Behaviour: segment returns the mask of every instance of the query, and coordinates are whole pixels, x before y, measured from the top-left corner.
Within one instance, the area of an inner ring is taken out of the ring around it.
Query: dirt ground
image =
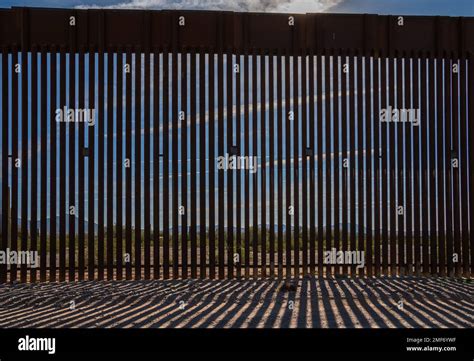
[[[291,328],[411,328],[415,327],[432,328],[459,328],[474,327],[474,284],[467,281],[442,278],[387,277],[383,278],[304,278],[288,284],[280,280],[223,280],[98,281],[34,284],[8,284],[0,286],[0,327],[107,328],[117,327],[122,328]]]

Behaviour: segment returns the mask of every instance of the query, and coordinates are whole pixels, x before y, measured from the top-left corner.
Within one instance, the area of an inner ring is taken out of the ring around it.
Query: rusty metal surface
[[[25,52],[33,47],[54,44],[70,51],[77,49],[96,50],[103,46],[105,51],[114,51],[120,48],[145,49],[161,49],[170,47],[179,50],[186,48],[220,48],[236,53],[259,53],[262,49],[270,53],[287,50],[296,51],[302,49],[307,52],[311,50],[316,54],[323,54],[329,50],[357,51],[361,54],[369,55],[374,51],[381,54],[393,54],[397,51],[422,51],[437,54],[444,51],[459,55],[474,51],[474,19],[458,17],[402,16],[387,16],[363,14],[297,14],[242,13],[209,11],[157,10],[96,10],[51,9],[15,7],[10,9],[0,9],[0,47],[24,46]],[[75,17],[76,25],[70,26],[70,17]],[[180,20],[184,20],[184,26],[179,25]],[[295,25],[289,25],[291,17]],[[29,24],[26,29],[21,24]]]

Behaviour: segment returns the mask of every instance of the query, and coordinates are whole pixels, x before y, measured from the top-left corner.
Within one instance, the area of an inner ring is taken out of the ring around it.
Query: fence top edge
[[[454,53],[463,56],[474,51],[474,17],[431,16],[427,15],[391,15],[336,13],[277,13],[168,9],[159,10],[129,9],[79,9],[32,7],[0,8],[0,49],[18,47],[25,51],[34,47],[55,46],[73,52],[80,50],[109,52],[128,47],[139,50],[163,49],[215,49],[219,52],[230,52],[242,54],[255,53],[259,51],[291,53],[295,55],[305,51],[323,54],[330,52],[357,52],[369,55],[373,53],[393,56],[399,52],[427,52],[431,54]],[[76,17],[77,24],[71,27],[68,23],[70,17]],[[177,23],[182,15],[186,20],[186,25],[182,26]],[[125,20],[130,22],[130,27],[122,27]],[[406,25],[398,26],[399,18]],[[289,20],[294,16],[294,23],[290,25]]]

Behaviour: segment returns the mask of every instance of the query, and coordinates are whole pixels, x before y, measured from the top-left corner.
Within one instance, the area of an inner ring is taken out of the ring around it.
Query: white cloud
[[[80,5],[76,8],[83,8],[128,9],[175,9],[198,10],[219,10],[234,11],[267,12],[297,13],[316,12],[322,12],[342,1],[340,0],[120,0],[117,4],[105,6],[97,5]]]

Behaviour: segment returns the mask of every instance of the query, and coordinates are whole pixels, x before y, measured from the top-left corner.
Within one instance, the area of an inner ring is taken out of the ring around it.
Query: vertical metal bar
[[[190,177],[191,183],[190,188],[191,196],[190,200],[191,216],[191,227],[190,231],[191,247],[191,278],[196,278],[197,276],[197,219],[197,200],[196,196],[197,178],[196,141],[196,65],[196,54],[193,49],[190,56],[191,58],[191,83],[190,97],[191,117],[190,144],[191,166],[191,172]]]
[[[93,280],[95,276],[95,206],[95,152],[94,148],[95,140],[95,125],[88,128],[88,280]],[[95,63],[95,51],[89,51],[88,58],[89,62],[88,67],[89,79],[88,102],[88,107],[94,114],[95,124],[97,124],[97,113],[95,110],[95,90],[96,86]]]
[[[76,145],[76,124],[72,122],[69,126],[69,175],[69,185],[68,189],[69,201],[68,219],[69,225],[69,246],[68,259],[69,273],[68,277],[70,281],[74,281],[76,276],[75,272],[76,268],[76,216],[78,212],[78,205],[76,202],[76,156],[77,152]],[[69,109],[76,109],[77,104],[76,99],[76,77],[77,73],[76,66],[76,32],[74,31],[75,27],[69,27]],[[75,212],[71,212],[73,208]],[[81,146],[80,142],[78,145]]]
[[[436,172],[435,155],[436,151],[435,132],[435,106],[436,102],[435,95],[435,59],[432,53],[429,59],[429,117],[430,121],[429,136],[429,159],[430,175],[429,179],[430,215],[430,271],[433,276],[437,273],[437,263],[438,259],[437,254],[437,230],[436,207]]]
[[[165,49],[163,53],[163,133],[163,148],[162,152],[163,156],[163,278],[168,280],[169,276],[169,201],[170,203],[169,194],[169,123],[170,119],[169,108],[169,58],[170,54],[168,49]]]
[[[242,222],[241,218],[242,212],[242,188],[241,184],[242,174],[241,168],[236,175],[236,251],[239,261],[236,266],[236,274],[237,278],[241,278],[241,269],[243,256],[242,251]],[[243,77],[241,55],[236,55],[236,61],[235,65],[237,65],[239,70],[235,77],[236,85],[236,147],[237,153],[240,157],[242,154],[241,133],[242,133],[241,122],[241,84]]]
[[[406,122],[401,124],[395,123],[397,140],[397,149],[396,153],[397,163],[397,174],[396,172],[398,186],[397,187],[397,207],[403,207],[403,213],[398,215],[397,220],[397,225],[398,229],[397,236],[398,265],[397,269],[399,275],[404,275],[406,270],[405,259],[405,234],[404,225],[406,221],[406,212],[407,206],[404,200],[404,177],[405,175],[403,161],[404,163],[404,151],[403,134]],[[403,65],[405,54],[401,53],[400,52],[395,64],[396,66],[397,107],[399,110],[407,107],[403,105]]]
[[[322,92],[321,88],[322,76],[322,66],[321,57],[317,57],[317,66],[321,67],[317,71],[316,79],[315,79],[314,68],[314,57],[310,52],[310,63],[309,70],[310,74],[309,78],[310,82],[310,127],[311,155],[312,161],[310,165],[310,176],[311,180],[310,195],[310,271],[313,276],[315,269],[315,260],[316,222],[316,208],[317,210],[317,215],[318,271],[318,275],[322,276],[323,245],[322,244],[322,169],[321,165],[322,153],[321,135],[322,127]],[[315,177],[316,164],[315,159],[316,154],[315,133],[315,121],[316,121],[317,143],[317,181]],[[317,114],[317,119],[314,118],[315,112],[314,107],[315,103],[314,84],[316,80]],[[316,186],[317,188],[317,207],[315,206]],[[343,140],[345,134],[343,125]]]
[[[388,206],[388,153],[389,149],[387,133],[388,133],[388,123],[380,124],[381,130],[381,154],[380,154],[382,166],[381,177],[382,175],[382,185],[381,189],[382,193],[381,197],[382,203],[382,275],[388,275],[388,247],[389,239],[388,220],[389,212],[387,208]],[[387,94],[388,96],[387,69],[388,59],[385,57],[381,59],[381,109],[387,110]],[[379,124],[381,123],[380,117],[378,120]]]
[[[57,150],[57,124],[55,118],[55,111],[57,107],[57,57],[56,48],[52,48],[50,51],[50,60],[51,64],[50,77],[50,86],[51,90],[50,97],[50,135],[51,139],[50,148],[50,247],[49,245],[50,253],[49,257],[50,263],[50,282],[56,282],[56,240],[57,210],[56,201],[57,191],[56,187],[57,181],[57,158],[56,154]],[[12,199],[12,214],[13,212],[13,197]]]
[[[387,125],[389,132],[389,160],[390,164],[389,193],[389,207],[388,214],[390,217],[389,227],[390,231],[389,235],[390,241],[389,247],[390,249],[390,275],[392,276],[396,275],[397,267],[397,246],[396,221],[398,217],[398,208],[396,204],[397,199],[396,195],[396,176],[395,172],[396,166],[395,159],[396,161],[396,151],[395,136],[397,124],[389,122]],[[395,95],[397,80],[395,71],[397,58],[389,58],[388,76],[389,107],[395,107]]]
[[[470,185],[469,200],[470,208],[474,203],[474,192],[471,191],[474,189],[474,146],[472,143],[472,139],[474,139],[474,126],[473,122],[474,116],[474,60],[473,55],[470,51],[467,55],[468,69],[467,68],[468,76],[468,82],[467,80],[468,88],[468,117],[469,121],[468,125],[469,129],[468,131],[469,135],[469,179]],[[470,240],[471,276],[474,272],[474,237],[470,236]],[[472,231],[474,224],[474,213],[471,208],[469,213],[470,217],[469,221],[470,227],[470,231]]]
[[[331,140],[332,136],[331,131],[331,108],[332,98],[334,95],[332,88],[332,84],[331,61],[332,55],[329,51],[325,53],[324,60],[324,100],[325,100],[324,104],[325,144],[325,204],[326,219],[325,220],[325,250],[330,252],[332,245],[332,235],[331,237],[332,230],[331,226],[332,212],[332,190],[331,183],[332,185],[331,176],[332,172],[331,165],[332,164],[331,157]],[[330,276],[332,272],[332,267],[330,263],[325,266],[327,276]]]
[[[18,133],[18,123],[19,121],[18,116],[19,112],[18,105],[18,85],[20,78],[20,76],[16,69],[18,65],[18,51],[16,47],[12,47],[11,65],[12,73],[11,77],[12,87],[12,92],[11,123],[12,135],[11,133],[12,141],[12,167],[11,190],[11,212],[10,216],[11,220],[11,232],[10,249],[13,251],[17,251],[18,245],[18,166],[17,168],[18,160],[18,144],[19,140]],[[10,281],[13,282],[17,280],[17,264],[12,264],[10,268]]]
[[[2,71],[1,76],[3,80],[1,84],[2,90],[2,110],[1,114],[2,122],[2,187],[2,237],[0,247],[1,251],[6,251],[9,237],[8,232],[10,208],[9,205],[9,180],[10,176],[9,167],[9,125],[9,100],[10,92],[8,68],[9,66],[8,61],[9,53],[7,48],[3,48],[1,56],[2,60]],[[4,283],[7,282],[7,263],[0,264],[0,283]],[[42,270],[45,263],[41,262]],[[46,153],[42,151],[42,158]],[[44,224],[44,219],[42,216],[42,221]],[[42,180],[42,185],[45,183]],[[43,253],[43,246],[41,249]],[[43,168],[43,174],[45,168]]]
[[[300,192],[299,173],[299,109],[299,57],[297,53],[293,53],[293,67],[292,71],[293,87],[293,114],[294,112],[293,121],[293,145],[294,149],[293,162],[293,199],[294,213],[293,220],[294,236],[293,249],[294,277],[298,278],[299,274],[300,259],[299,254],[300,250],[299,239],[300,235],[299,197]],[[262,224],[265,224],[262,217]],[[264,204],[262,197],[262,204]]]
[[[364,75],[363,75],[365,82],[364,88],[365,100],[365,111],[364,115],[365,123],[365,147],[363,147],[365,155],[365,184],[364,184],[366,200],[365,205],[362,209],[365,207],[365,219],[366,245],[365,249],[367,254],[366,259],[367,277],[372,277],[373,273],[373,239],[372,216],[372,212],[373,208],[372,203],[372,199],[373,193],[377,193],[378,188],[372,188],[372,180],[373,176],[372,169],[373,150],[372,123],[372,119],[373,101],[371,95],[373,88],[371,84],[372,75],[371,58],[373,61],[373,57],[367,55],[363,57],[364,63]],[[359,151],[361,151],[361,147],[359,145]],[[362,131],[362,127],[358,128]],[[361,177],[364,177],[363,172]]]
[[[260,114],[261,124],[260,122],[261,134],[261,204],[260,202],[261,213],[261,277],[267,277],[267,249],[266,245],[267,239],[266,213],[267,209],[266,196],[266,146],[267,142],[266,127],[266,115],[268,111],[266,96],[266,57],[265,52],[262,51],[260,57]]]
[[[253,206],[252,213],[253,217],[252,240],[252,253],[253,257],[252,261],[253,265],[253,276],[255,279],[258,275],[258,247],[259,241],[258,226],[259,200],[258,179],[257,172],[254,172],[252,179],[252,184]],[[258,66],[257,51],[252,54],[251,60],[252,74],[252,155],[258,159],[258,116],[257,111],[258,103],[257,96],[258,92],[257,73]]]
[[[47,85],[48,79],[51,79],[50,69],[47,63],[47,51],[45,47],[41,47],[41,65],[40,69],[41,83],[40,87],[41,99],[40,125],[41,147],[40,176],[41,180],[40,187],[40,217],[41,221],[40,228],[40,282],[45,282],[47,266],[46,262],[47,256],[47,183],[47,169],[48,165],[47,158],[47,141],[48,137],[47,126],[47,103],[49,94]],[[6,113],[8,110],[7,105],[4,100],[3,105],[6,109]],[[4,126],[8,132],[8,121]],[[7,75],[5,71],[3,75]],[[7,233],[5,232],[5,238]]]
[[[307,78],[307,70],[308,58],[305,50],[301,52],[301,86],[302,92],[301,96],[302,100],[302,128],[301,126],[302,134],[301,139],[302,175],[302,273],[303,277],[307,275],[308,271],[308,168],[308,162],[311,166],[311,161],[308,157],[310,149],[308,146],[307,138],[308,134],[308,114],[307,110],[308,100],[307,101],[308,93],[308,80],[310,84],[312,80]]]
[[[37,153],[38,145],[38,55],[36,47],[33,47],[31,54],[31,139],[31,146],[33,150],[31,153],[32,158],[31,161],[31,179],[30,183],[31,195],[31,205],[30,238],[30,251],[37,252],[37,235],[38,227],[37,223],[38,193],[38,151]],[[31,267],[30,282],[36,282],[36,267]]]
[[[210,119],[209,124],[209,161],[208,165],[209,173],[209,250],[209,260],[210,268],[209,275],[210,279],[214,279],[216,270],[215,263],[215,186],[215,111],[215,50],[210,48],[209,55],[209,67],[208,65],[209,73],[209,109],[210,107],[209,116]]]
[[[117,136],[116,145],[116,274],[117,280],[121,280],[123,276],[123,204],[122,200],[123,190],[122,186],[123,178],[122,174],[123,164],[123,73],[123,53],[121,48],[117,53],[116,72],[117,76],[116,95],[116,132]]]
[[[322,55],[317,57],[317,108],[317,163],[318,168],[317,173],[317,185],[318,189],[317,198],[317,208],[318,216],[317,214],[318,250],[318,277],[323,277],[323,258],[324,245],[323,222],[323,171],[322,160],[323,156],[322,137],[323,111],[323,74],[324,72],[323,59]]]
[[[348,119],[349,125],[349,130],[350,144],[348,148],[350,153],[349,152],[350,186],[350,230],[350,251],[357,251],[356,232],[357,231],[356,224],[356,156],[355,137],[356,131],[355,127],[356,111],[355,105],[356,103],[356,71],[355,62],[357,53],[349,55],[349,115]],[[355,265],[351,265],[350,270],[353,277],[356,275],[356,269]]]
[[[332,72],[334,79],[332,95],[334,100],[333,121],[333,129],[332,133],[333,137],[334,171],[333,175],[334,179],[333,183],[334,185],[334,190],[333,194],[334,198],[334,241],[333,245],[338,251],[341,250],[340,237],[340,161],[340,145],[339,141],[340,123],[340,113],[339,109],[341,100],[340,95],[340,89],[339,85],[340,79],[340,51],[338,50],[333,55],[333,63]],[[340,267],[336,266],[335,269],[335,274],[340,275]]]
[[[126,133],[125,138],[125,157],[128,162],[128,167],[125,167],[125,181],[126,185],[125,194],[125,232],[126,240],[125,251],[127,256],[126,268],[125,272],[127,281],[128,280],[132,279],[132,170],[131,166],[132,156],[132,57],[131,50],[129,47],[126,52],[126,56],[125,60],[128,71],[125,72],[125,88],[126,94],[125,98],[126,104],[126,117],[125,128]]]
[[[233,218],[233,209],[234,205],[233,198],[234,191],[233,190],[233,179],[235,172],[230,168],[227,172],[227,250],[227,277],[230,279],[234,277],[234,264],[233,260],[234,256],[234,241]],[[228,153],[233,155],[233,148],[234,142],[233,135],[234,131],[233,122],[233,78],[234,80],[233,72],[232,49],[228,49],[226,56],[226,92],[227,90],[226,97],[227,112],[226,119],[226,134]],[[204,93],[203,95],[203,109],[204,107]]]
[[[403,152],[402,146],[399,142],[401,139],[401,124],[389,122],[390,136],[390,169],[391,173],[390,178],[390,196],[391,202],[390,211],[392,215],[390,219],[390,226],[393,231],[391,234],[390,252],[391,260],[391,275],[395,275],[400,274],[401,259],[403,252],[401,229],[402,219],[404,215],[404,207],[401,197],[400,170],[399,161],[401,157],[400,150]],[[389,60],[389,81],[392,85],[389,89],[390,93],[389,97],[390,101],[389,103],[393,109],[401,108],[401,70],[401,54],[396,52],[394,58]],[[398,207],[402,207],[403,213],[399,213],[401,209]]]
[[[97,93],[98,101],[98,158],[97,162],[98,174],[98,208],[97,206],[98,214],[98,245],[97,255],[98,261],[98,273],[97,277],[99,281],[104,279],[104,178],[104,141],[105,137],[104,132],[105,123],[104,102],[104,56],[103,47],[100,47],[98,54],[98,95]]]
[[[150,105],[151,99],[151,92],[154,87],[151,77],[151,51],[150,46],[151,42],[151,38],[150,23],[151,25],[150,14],[145,13],[144,16],[143,32],[144,50],[144,122],[144,152],[143,156],[144,162],[144,169],[143,173],[144,181],[144,189],[143,193],[144,197],[144,279],[151,279],[151,240],[152,236],[151,223],[151,206],[152,202],[151,195],[151,156],[150,152],[151,146],[151,109]]]
[[[332,221],[336,219],[338,210],[335,206],[337,202],[336,187],[332,188],[338,176],[337,164],[338,150],[336,146],[338,141],[338,134],[336,134],[338,117],[337,101],[338,97],[337,89],[338,85],[338,71],[337,67],[338,57],[334,51],[326,52],[325,59],[325,181],[326,187],[325,191],[326,197],[325,201],[326,205],[325,235],[326,241],[326,245],[325,249],[329,251],[334,247],[338,247],[333,238],[339,225],[334,221],[334,232]],[[326,274],[330,276],[337,268],[330,264],[326,264]]]
[[[283,96],[282,92],[283,87],[282,76],[283,69],[282,56],[278,51],[277,56],[277,79],[276,83],[277,91],[277,108],[278,130],[277,138],[278,168],[278,178],[277,182],[278,206],[278,241],[277,245],[278,251],[278,278],[283,278],[283,211],[284,213],[283,201],[283,140],[282,136],[284,115],[283,110]],[[246,192],[248,195],[248,188],[246,185]]]
[[[422,177],[421,195],[422,201],[422,238],[423,274],[429,274],[429,241],[428,218],[428,214],[429,210],[428,205],[428,200],[429,196],[428,191],[428,160],[427,156],[428,152],[428,122],[427,91],[427,73],[428,69],[427,62],[427,57],[423,54],[421,61],[421,99],[420,110],[422,119],[421,120],[421,125],[423,128],[423,132],[421,133],[422,145],[421,165]]]
[[[151,131],[150,127],[151,122],[150,115],[150,97],[152,84],[150,81],[150,62],[151,54],[147,48],[144,55],[145,60],[144,65],[144,153],[143,157],[144,161],[144,279],[150,279],[151,255],[151,208],[150,185],[151,180],[150,173],[150,143]]]
[[[373,132],[374,166],[373,175],[374,173],[374,245],[375,268],[373,274],[376,276],[380,276],[381,264],[381,238],[380,223],[381,225],[380,212],[381,209],[380,204],[380,191],[382,187],[381,182],[380,160],[381,156],[380,147],[380,121],[379,117],[380,113],[380,94],[382,93],[382,89],[380,85],[380,78],[379,73],[381,60],[377,52],[373,57],[372,76],[373,81],[372,85],[373,93]]]
[[[188,265],[188,246],[187,223],[187,213],[188,215],[187,202],[188,187],[187,178],[188,180],[187,171],[187,159],[188,155],[187,148],[187,131],[188,127],[187,123],[188,117],[188,106],[187,108],[188,100],[188,54],[184,48],[181,57],[181,111],[185,113],[181,120],[181,205],[184,209],[184,213],[181,218],[181,250],[182,278],[188,278],[188,273],[187,269]],[[156,192],[158,191],[158,187],[156,187]],[[154,197],[156,196],[154,192]]]
[[[468,195],[469,191],[468,174],[467,170],[469,161],[468,162],[467,143],[466,139],[468,135],[466,126],[467,116],[466,108],[467,94],[467,86],[466,82],[467,78],[467,61],[463,53],[460,60],[461,62],[459,71],[460,85],[460,103],[461,101],[460,133],[461,137],[460,142],[460,154],[458,160],[460,157],[461,175],[461,215],[462,227],[461,231],[462,247],[463,277],[469,277],[469,225],[468,214],[469,202]]]
[[[245,54],[244,59],[244,112],[244,140],[245,138],[244,153],[248,157],[250,154],[249,148],[250,148],[249,125],[250,121],[249,114],[249,102],[250,84],[249,79],[250,75],[249,66],[249,54]],[[245,203],[245,221],[244,219],[245,229],[244,239],[245,247],[245,277],[249,278],[250,256],[250,212],[249,201],[250,197],[249,180],[249,170],[245,168],[244,175]]]
[[[200,223],[200,237],[199,235],[200,243],[200,278],[206,278],[206,206],[206,130],[205,92],[206,88],[205,69],[205,50],[201,49],[199,56],[199,137],[200,135],[199,144],[200,174],[200,178],[199,182],[200,186],[200,203],[199,207]]]
[[[178,202],[179,198],[178,179],[179,174],[178,163],[178,128],[179,120],[178,97],[178,53],[176,48],[174,48],[172,54],[172,97],[171,95],[172,106],[170,114],[172,125],[172,186],[171,190],[172,196],[172,225],[173,229],[172,242],[172,254],[173,278],[176,279],[179,277],[179,269],[178,265],[179,261],[179,223]]]
[[[309,97],[308,103],[308,119],[307,124],[309,121],[309,145],[307,148],[307,153],[310,157],[309,162],[309,242],[309,271],[311,275],[314,275],[315,269],[315,205],[315,134],[314,103],[315,105],[314,96],[314,54],[310,49],[308,56],[308,86],[307,93]]]
[[[160,110],[161,97],[160,74],[160,53],[158,49],[155,49],[153,56],[153,266],[154,278],[156,279],[160,278],[160,246],[161,242],[160,225],[160,200],[161,196],[160,187],[160,130],[162,122]]]
[[[453,266],[452,258],[453,250],[453,236],[452,232],[453,228],[452,218],[453,210],[452,176],[454,170],[451,163],[453,144],[451,140],[451,105],[453,101],[452,90],[451,59],[447,57],[444,57],[444,67],[441,68],[440,72],[443,73],[444,85],[444,93],[443,102],[444,106],[445,128],[443,134],[438,134],[439,141],[443,142],[443,137],[446,149],[444,157],[439,158],[440,168],[444,168],[443,171],[446,183],[446,230],[445,234],[446,244],[446,256],[447,270],[443,266],[441,270],[441,275],[446,276],[446,271],[449,276],[452,276]]]
[[[114,206],[113,197],[113,170],[114,126],[114,94],[113,96],[114,90],[114,53],[111,51],[107,53],[107,151],[107,161],[106,165],[107,173],[106,177],[107,187],[106,195],[107,199],[106,204],[107,233],[106,238],[107,246],[107,280],[113,280],[114,266],[113,257],[114,237],[113,210]]]
[[[413,273],[413,224],[412,182],[413,177],[412,160],[413,124],[409,123],[405,129],[405,164],[406,200],[406,263],[408,274],[410,277]],[[411,75],[413,67],[412,65],[413,59],[413,54],[412,54],[404,59],[404,108],[413,109],[412,98],[412,92],[411,88],[412,82]]]
[[[28,155],[29,135],[29,103],[28,99],[29,93],[29,85],[30,67],[29,54],[22,46],[21,59],[21,146],[21,178],[21,251],[27,252],[29,235],[28,226],[28,181],[29,159]],[[20,281],[24,283],[27,281],[27,263],[21,263],[20,270]]]
[[[346,133],[347,127],[347,111],[346,107],[347,93],[347,83],[346,85],[347,76],[343,76],[341,80],[342,90],[342,117],[341,122],[342,132],[342,144],[343,168],[344,170],[342,176],[342,218],[341,220],[343,224],[342,239],[343,250],[347,248],[347,210],[346,206],[347,202],[347,178],[346,169],[344,166],[344,161],[347,157],[347,137]],[[311,184],[314,184],[314,117],[311,113],[312,113],[311,107],[314,103],[314,94],[312,94],[313,89],[314,75],[310,75],[309,79],[311,81],[310,86],[310,126],[311,148],[311,156],[312,160],[311,169]],[[313,236],[315,226],[314,223],[314,186],[311,186],[310,194],[311,200],[310,204],[311,230],[311,240],[312,248],[310,252],[310,257],[311,273],[313,274],[314,251]],[[344,60],[347,61],[346,57],[341,58],[343,68],[345,68]],[[336,84],[338,83],[337,78],[339,70],[336,70]],[[310,65],[310,74],[313,72],[313,65]],[[319,152],[318,154],[318,167],[320,163]],[[347,272],[344,266],[343,271],[346,276]],[[339,151],[335,142],[335,151]],[[334,157],[337,159],[338,155]]]
[[[66,192],[66,156],[67,152],[66,135],[66,122],[62,121],[59,126],[60,130],[60,147],[59,160],[60,164],[59,185],[59,193],[60,191],[59,200],[59,282],[65,281],[66,273]],[[66,105],[66,96],[67,92],[66,87],[66,56],[64,47],[61,47],[60,52],[60,106],[63,110]]]
[[[292,120],[289,114],[291,108],[290,101],[291,97],[290,88],[291,84],[290,63],[291,56],[287,53],[284,58],[285,62],[285,110],[284,117],[286,126],[285,131],[285,176],[286,199],[285,210],[286,217],[285,230],[285,239],[286,259],[285,263],[286,267],[286,277],[287,279],[291,277],[292,249],[291,250],[292,238],[292,217],[289,210],[290,206],[294,207],[291,197],[291,124]],[[254,129],[254,134],[256,133]]]
[[[452,64],[457,66],[457,72],[452,77],[452,117],[451,121],[452,131],[452,146],[449,148],[451,152],[450,156],[451,161],[445,163],[445,167],[449,167],[452,173],[452,177],[453,219],[454,241],[454,252],[457,256],[457,261],[455,264],[455,277],[461,277],[461,254],[462,250],[461,246],[460,223],[460,204],[459,181],[459,165],[455,167],[453,161],[455,157],[458,161],[459,147],[459,125],[460,119],[459,115],[460,107],[459,103],[460,99],[459,88],[459,60],[455,59]],[[452,69],[448,72],[451,73]]]
[[[421,183],[420,162],[420,127],[424,126],[424,124],[420,124],[417,126],[413,127],[413,197],[414,201],[413,212],[414,217],[413,230],[414,252],[414,257],[413,261],[415,268],[414,272],[416,276],[419,276],[421,271],[420,267],[421,265],[421,240],[420,227],[421,221],[420,213],[421,209],[420,204],[420,187]],[[413,107],[416,111],[420,110],[419,114],[421,117],[420,100],[419,102],[420,94],[419,84],[420,78],[419,72],[420,64],[419,54],[415,53],[413,58],[412,81]],[[421,118],[417,120],[421,123]]]
[[[357,56],[357,168],[356,172],[357,176],[357,187],[358,187],[356,200],[357,204],[358,227],[357,244],[357,250],[359,251],[366,252],[365,245],[365,237],[367,232],[364,228],[364,155],[363,134],[363,130],[367,127],[366,122],[364,119],[364,103],[363,105],[364,95],[363,69],[364,57],[360,52]],[[364,276],[364,268],[362,267],[358,271],[359,276]]]
[[[85,197],[84,169],[85,155],[84,153],[85,145],[84,133],[86,124],[80,122],[79,127],[78,150],[78,158],[79,162],[78,167],[78,244],[78,280],[80,281],[84,280],[85,240]],[[84,50],[82,47],[79,52],[79,61],[78,78],[79,84],[78,103],[79,109],[84,110],[86,97],[85,92],[85,61]],[[84,121],[90,120],[86,118],[82,120]],[[88,114],[87,110],[84,114]]]
[[[69,221],[68,264],[68,277],[69,281],[75,281],[75,251],[76,247],[75,230],[75,224],[76,212],[71,212],[72,207],[77,210],[75,192],[76,170],[75,172],[76,162],[76,135],[75,131],[76,125],[74,122],[69,124],[69,165],[69,175],[67,175],[69,182],[68,192],[69,198],[68,221]],[[76,54],[74,50],[69,53],[69,109],[76,109]]]
[[[219,279],[224,279],[224,270],[225,256],[224,252],[225,242],[224,217],[225,212],[224,195],[224,169],[218,169],[218,210],[219,208],[218,217],[218,247]],[[218,64],[218,80],[217,78],[218,86],[218,152],[219,156],[224,156],[224,106],[223,99],[224,95],[223,80],[223,71],[224,55],[221,49],[219,49],[217,54]]]
[[[442,55],[437,57],[436,62],[436,114],[437,142],[436,153],[437,167],[436,180],[438,185],[436,194],[438,213],[438,239],[437,246],[439,258],[439,273],[442,277],[446,275],[446,270],[445,266],[446,262],[446,232],[444,218],[445,220],[445,205],[444,182],[446,176],[445,159],[443,152],[444,139],[443,128],[443,109],[445,102],[445,93],[443,97],[443,78],[445,81],[445,73],[443,77],[443,61]],[[450,140],[448,137],[446,141]]]
[[[99,262],[98,277],[101,281],[104,277],[104,247],[105,227],[107,227],[107,276],[108,280],[110,276],[112,259],[109,250],[112,245],[113,220],[111,218],[111,212],[113,207],[110,203],[112,200],[110,189],[112,185],[112,180],[109,175],[112,169],[111,159],[107,158],[107,175],[104,174],[105,165],[106,160],[104,152],[104,140],[107,134],[111,134],[110,129],[113,120],[111,116],[111,101],[107,105],[107,113],[105,110],[105,101],[106,97],[109,102],[111,98],[112,82],[109,80],[112,75],[112,61],[110,53],[106,54],[99,51],[99,87],[98,91],[99,113],[99,160],[98,158],[99,205],[98,209],[99,213],[99,235],[98,254]],[[104,213],[104,200],[105,188],[104,181],[107,180],[106,209]],[[111,149],[109,145],[111,139],[107,139],[107,157]],[[105,90],[105,72],[107,72],[107,87]],[[107,213],[107,226],[104,222],[105,212]],[[107,64],[105,59],[107,55]]]
[[[142,242],[141,199],[141,184],[142,180],[141,175],[141,154],[142,152],[141,141],[142,104],[142,52],[139,48],[135,53],[135,123],[135,163],[135,180],[134,178],[135,186],[135,249],[135,280],[141,280],[142,251],[141,247]]]

